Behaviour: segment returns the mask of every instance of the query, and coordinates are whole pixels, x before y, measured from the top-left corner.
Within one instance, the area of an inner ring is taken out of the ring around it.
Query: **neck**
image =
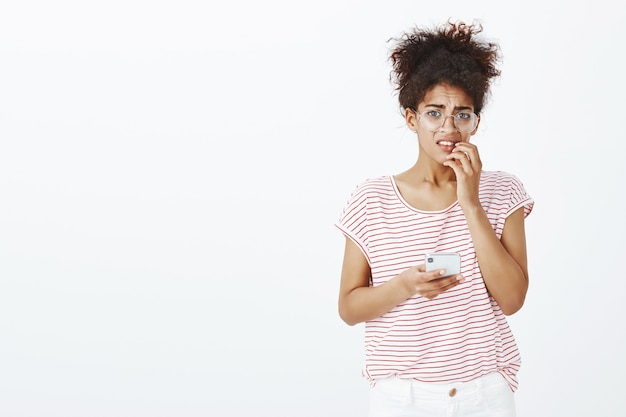
[[[418,159],[414,165],[410,169],[406,171],[406,174],[411,177],[416,181],[430,183],[436,186],[452,183],[456,183],[456,176],[453,169],[445,166],[432,160],[426,160],[418,158]]]

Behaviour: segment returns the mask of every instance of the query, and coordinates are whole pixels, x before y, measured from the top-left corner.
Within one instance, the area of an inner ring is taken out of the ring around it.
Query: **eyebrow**
[[[456,111],[468,110],[473,111],[473,108],[469,106],[458,106],[454,107],[455,112]],[[439,109],[444,109],[445,107],[445,105],[437,104],[426,104],[425,107],[433,107]]]

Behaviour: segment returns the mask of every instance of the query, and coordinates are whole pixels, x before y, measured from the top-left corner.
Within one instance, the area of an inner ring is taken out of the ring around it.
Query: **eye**
[[[471,119],[471,115],[470,113],[460,112],[456,114],[455,113],[454,117],[461,120],[469,120]]]
[[[429,110],[425,112],[425,115],[432,118],[437,118],[441,117],[442,113],[438,110]]]

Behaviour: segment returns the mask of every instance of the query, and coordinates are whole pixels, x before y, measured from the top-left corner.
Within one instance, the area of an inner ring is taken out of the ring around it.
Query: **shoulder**
[[[525,188],[523,183],[516,175],[502,171],[484,171],[481,173],[480,188],[479,193],[484,204],[492,208],[501,207],[507,214],[520,207],[524,207],[525,217],[530,213],[534,205],[534,201]]]
[[[516,175],[503,171],[482,171],[481,174],[481,180],[480,178],[481,187],[488,188],[523,188],[522,183]]]
[[[362,228],[364,220],[370,212],[375,211],[386,201],[392,200],[394,190],[391,176],[382,176],[380,177],[366,179],[356,186],[352,192],[343,210],[338,224],[345,225],[346,229],[358,226]]]
[[[370,178],[366,179],[356,186],[353,192],[353,196],[360,195],[374,196],[375,195],[387,194],[393,191],[393,187],[392,180],[390,176],[379,176],[381,177]]]
[[[482,171],[481,174],[481,181],[497,181],[508,180],[514,178],[516,178],[515,175],[508,172],[502,171]]]
[[[395,200],[395,190],[391,176],[379,176],[381,177],[369,178],[356,185],[349,197],[346,205],[344,209],[344,213],[353,212],[365,212],[386,202]]]

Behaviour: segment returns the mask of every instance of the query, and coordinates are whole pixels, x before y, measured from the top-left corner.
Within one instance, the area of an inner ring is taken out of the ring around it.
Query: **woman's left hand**
[[[453,169],[456,175],[457,185],[457,197],[461,207],[468,207],[472,205],[480,205],[478,192],[482,167],[482,163],[476,146],[468,142],[460,142],[456,144],[455,150],[447,156],[447,160],[442,164]]]

